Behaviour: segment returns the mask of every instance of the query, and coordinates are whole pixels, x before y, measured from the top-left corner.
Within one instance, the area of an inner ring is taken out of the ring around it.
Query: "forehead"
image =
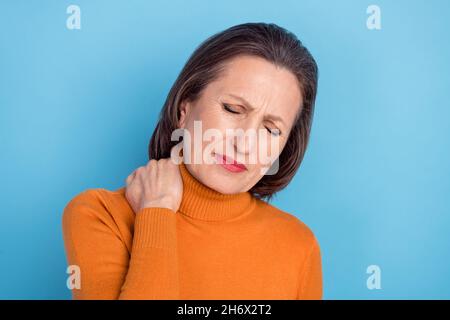
[[[246,100],[255,108],[263,108],[269,112],[284,113],[291,111],[296,112],[298,108],[302,103],[302,98],[298,81],[295,75],[285,68],[278,67],[262,58],[253,56],[239,56],[230,60],[226,65],[223,72],[219,78],[208,86],[211,94],[222,97],[227,97],[230,95],[240,96]]]

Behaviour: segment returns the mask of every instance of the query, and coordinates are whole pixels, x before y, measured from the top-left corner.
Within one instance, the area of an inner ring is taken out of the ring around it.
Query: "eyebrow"
[[[255,108],[245,99],[244,98],[237,95],[231,94],[226,94],[229,96],[241,101],[244,105],[246,105],[249,109],[254,110]],[[271,114],[267,115],[267,118],[277,121],[281,122],[284,126],[287,126],[283,119],[279,116]]]

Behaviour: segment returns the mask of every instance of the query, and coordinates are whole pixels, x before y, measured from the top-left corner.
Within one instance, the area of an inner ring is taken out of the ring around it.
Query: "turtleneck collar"
[[[188,170],[182,161],[179,166],[183,182],[183,195],[180,207],[178,212],[195,219],[207,221],[222,221],[231,219],[237,217],[251,209],[254,204],[255,200],[249,192],[244,192],[233,194],[223,194],[203,184],[194,177]]]

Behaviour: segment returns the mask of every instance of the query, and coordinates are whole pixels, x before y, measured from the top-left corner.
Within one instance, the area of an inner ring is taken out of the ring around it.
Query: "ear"
[[[184,128],[185,126],[186,120],[187,118],[191,107],[189,102],[185,100],[181,102],[179,112],[180,110],[180,117],[178,121],[178,127],[180,128]]]

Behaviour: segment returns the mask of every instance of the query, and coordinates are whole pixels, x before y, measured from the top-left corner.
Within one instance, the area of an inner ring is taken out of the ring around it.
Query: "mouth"
[[[220,154],[215,153],[215,158],[217,162],[217,164],[219,164],[227,170],[231,172],[236,173],[242,172],[247,170],[247,167],[243,164],[238,162],[233,159],[221,154]]]

